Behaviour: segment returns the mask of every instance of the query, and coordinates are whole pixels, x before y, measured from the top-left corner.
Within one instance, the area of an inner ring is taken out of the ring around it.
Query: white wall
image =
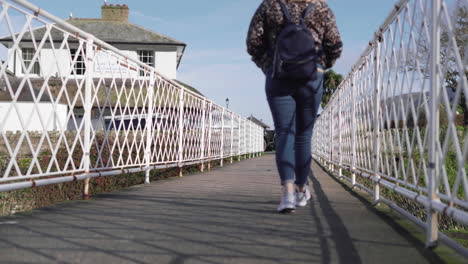
[[[132,77],[134,78],[139,76],[138,68],[136,64],[131,62],[126,62],[122,59],[119,59],[107,52],[102,51],[98,51],[95,55],[94,60],[94,77],[101,78],[99,77],[108,78],[113,78],[111,77],[119,78],[126,77],[124,78]],[[122,51],[127,57],[138,61],[138,56],[136,51]]]
[[[24,102],[20,102],[16,103],[16,107],[20,111],[19,116],[17,111],[13,107],[6,118],[7,111],[11,107],[11,103],[5,102],[0,102],[0,132],[11,131],[13,132],[26,130],[29,131],[43,131],[43,127],[39,116],[41,116],[46,131],[63,131],[67,130],[67,125],[66,118],[67,120],[68,107],[65,105],[56,105],[56,109],[54,112],[54,106],[50,103],[40,103],[37,105],[37,109],[34,109],[34,103]],[[25,124],[24,130],[20,122],[20,116]],[[4,123],[3,121],[5,117],[6,119]]]
[[[40,59],[41,73],[46,76],[50,76],[63,77],[67,76],[71,73],[70,60],[69,52],[65,50],[60,50],[56,49],[55,51],[51,49],[45,49],[41,51]]]
[[[69,75],[71,72],[69,52],[66,50],[62,50],[42,49],[40,56],[40,61],[41,73],[46,76],[57,76],[57,77]],[[101,77],[108,78],[115,77],[135,77],[139,76],[138,70],[131,70],[129,76],[126,67],[126,63],[123,61],[119,61],[114,57],[103,51],[98,51],[95,55],[95,77]],[[177,51],[155,51],[155,70],[167,77],[173,79],[177,79]],[[8,68],[19,77],[23,76],[22,71],[21,55],[18,51],[15,56],[9,56]],[[126,50],[122,50],[123,53],[127,55],[128,58],[138,60],[138,55],[137,51]],[[130,63],[130,68],[138,68],[131,63]],[[125,72],[126,76],[121,76],[121,72]],[[9,50],[9,53],[14,51]]]
[[[156,51],[155,64],[156,72],[157,70],[160,74],[161,73],[167,77],[172,79],[176,79],[177,77],[177,52],[175,51],[166,51],[164,52]]]
[[[15,62],[14,64],[16,58],[15,57],[14,50],[12,49],[8,49],[8,70],[14,73],[16,69],[15,68]]]

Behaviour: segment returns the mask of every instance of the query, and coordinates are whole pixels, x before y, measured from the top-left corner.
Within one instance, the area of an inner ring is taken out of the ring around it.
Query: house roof
[[[124,22],[101,20],[103,19],[70,19],[66,21],[82,30],[91,34],[104,41],[110,43],[127,43],[150,44],[164,44],[180,46],[186,46],[186,44],[173,38],[164,35],[142,27],[140,26]]]
[[[73,18],[67,20],[68,23],[78,28],[95,36],[99,39],[109,43],[118,43],[141,44],[164,45],[186,46],[186,44],[180,41],[150,30],[143,28],[143,27],[125,22],[113,21],[98,19],[89,19]],[[64,37],[63,32],[54,27],[51,31],[51,36],[54,41],[63,41]],[[32,32],[36,41],[42,40],[46,32],[46,27],[41,27],[36,29]],[[32,41],[32,37],[31,32],[26,32],[21,40],[26,41]],[[0,39],[0,41],[12,41],[11,35]]]
[[[266,129],[267,128],[269,128],[269,125],[266,124],[260,120],[256,118],[252,115],[248,118],[247,119],[260,126]]]
[[[128,22],[113,21],[100,19],[93,19],[73,18],[67,20],[68,23],[80,29],[93,35],[97,38],[112,45],[120,44],[143,45],[155,45],[159,46],[163,45],[180,47],[181,48],[178,52],[178,63],[180,63],[186,44],[173,38],[167,36]],[[30,32],[26,32],[21,40],[24,42],[31,42],[33,39],[33,35],[35,41],[40,42],[44,37],[47,31],[46,27],[40,27]],[[58,29],[61,26],[57,25],[51,30],[50,34],[54,42],[62,42],[64,39],[64,35],[62,31]],[[12,36],[7,36],[0,39],[0,43],[10,42],[13,41]],[[74,39],[70,38],[70,42],[76,41]]]
[[[189,85],[178,80],[175,80],[177,83],[183,86],[193,92],[204,97],[205,97],[202,93],[195,88]]]

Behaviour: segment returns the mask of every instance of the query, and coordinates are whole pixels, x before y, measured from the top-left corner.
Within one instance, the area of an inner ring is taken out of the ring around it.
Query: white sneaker
[[[305,185],[305,190],[304,192],[300,192],[296,191],[296,205],[302,207],[306,206],[308,202],[311,198],[311,196],[310,187],[307,185]]]
[[[277,209],[278,212],[281,213],[292,213],[295,211],[296,203],[296,195],[293,193],[284,192],[281,198],[281,200],[280,204]]]

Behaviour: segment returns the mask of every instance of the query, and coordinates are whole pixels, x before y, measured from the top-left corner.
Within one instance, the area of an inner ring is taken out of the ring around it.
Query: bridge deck
[[[312,206],[298,210],[295,215],[280,215],[275,213],[279,192],[277,175],[273,154],[223,167],[204,174],[191,175],[180,179],[170,179],[109,194],[99,196],[90,201],[71,202],[11,217],[0,219],[0,263],[22,263],[26,262],[43,263],[57,262],[62,263],[312,263],[416,263],[437,262],[437,258],[386,220],[314,165],[313,196]]]

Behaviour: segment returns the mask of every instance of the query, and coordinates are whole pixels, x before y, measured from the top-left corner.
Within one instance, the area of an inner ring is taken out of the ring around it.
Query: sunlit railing
[[[236,157],[244,155],[254,156],[263,151],[263,129],[256,124],[163,76],[150,67],[132,58],[110,45],[25,1],[19,0],[0,0],[0,44],[3,57],[0,72],[0,191],[5,191],[77,180],[87,180],[94,177],[146,171],[146,181],[149,181],[149,170],[206,163],[210,161]],[[36,39],[37,30],[41,31],[44,37]]]
[[[427,245],[432,248],[439,239],[446,242],[467,256],[467,250],[439,231],[439,221],[442,216],[466,226],[468,222],[468,128],[462,113],[468,116],[467,51],[468,0],[400,0],[380,28],[366,50],[325,108],[316,124],[313,141],[314,157],[338,177],[372,194],[375,202],[385,203],[415,222],[427,231]],[[394,197],[401,197],[419,206],[421,212],[403,210]]]

